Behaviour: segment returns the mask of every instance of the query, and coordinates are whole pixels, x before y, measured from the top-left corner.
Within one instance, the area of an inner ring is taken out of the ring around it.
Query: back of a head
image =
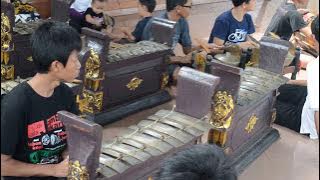
[[[233,5],[236,7],[237,7],[243,4],[243,3],[247,3],[247,4],[252,0],[232,0]]]
[[[313,21],[311,25],[311,29],[312,33],[315,37],[318,42],[319,42],[319,16],[317,16]]]
[[[166,0],[167,11],[169,12],[175,9],[175,7],[179,6],[183,6],[189,1],[187,0]]]
[[[157,175],[156,180],[237,180],[236,174],[233,168],[228,165],[229,161],[228,162],[222,149],[215,145],[206,145],[195,145],[189,149],[179,152],[175,156],[171,157],[164,161]]]
[[[152,13],[155,9],[156,5],[156,0],[139,0],[140,4],[146,7],[148,11],[148,12]]]
[[[32,56],[35,67],[38,73],[47,73],[52,63],[52,62],[56,60],[60,62],[65,66],[71,53],[71,52],[75,50],[80,51],[81,49],[81,41],[79,33],[66,23],[51,21],[42,24],[35,30],[31,37]]]

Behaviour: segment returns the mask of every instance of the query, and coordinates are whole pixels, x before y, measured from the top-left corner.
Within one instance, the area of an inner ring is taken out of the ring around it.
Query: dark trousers
[[[277,116],[275,122],[277,124],[288,128],[293,130],[297,132],[300,132],[302,110],[306,99],[307,93],[307,87],[305,86],[291,85],[287,84],[282,86],[279,89],[280,94],[277,98],[276,104]]]

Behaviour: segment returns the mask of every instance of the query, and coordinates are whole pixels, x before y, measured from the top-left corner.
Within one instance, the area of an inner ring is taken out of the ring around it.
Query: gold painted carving
[[[214,107],[211,118],[210,123],[215,129],[228,129],[230,126],[233,118],[234,112],[234,106],[235,108],[233,97],[230,95],[225,91],[218,91],[214,97],[213,102],[214,100]]]
[[[7,16],[3,13],[1,13],[1,51],[5,51],[9,50],[11,41],[12,41],[11,28],[10,21],[8,17],[9,16]]]
[[[82,112],[94,113],[95,111],[95,109],[99,111],[103,110],[102,109],[103,101],[103,92],[91,92],[84,90],[82,96],[83,94],[83,99],[79,99],[81,98],[77,97],[77,102],[79,105],[79,110]]]
[[[80,162],[78,161],[73,161],[75,162],[69,161],[69,169],[67,179],[70,180],[89,180],[89,174],[86,167],[85,166],[81,166]]]
[[[9,80],[14,80],[14,65],[7,65],[1,64],[1,79],[2,81]]]
[[[27,59],[27,61],[33,62],[33,60],[32,56],[29,56]]]
[[[161,89],[164,89],[167,85],[169,81],[169,75],[167,73],[163,73],[162,76]]]
[[[137,89],[141,84],[143,81],[143,80],[137,77],[132,78],[131,80],[126,86],[129,90],[133,91]]]
[[[198,53],[195,55],[195,59],[196,69],[202,72],[205,72],[206,62],[206,58],[201,53]]]
[[[252,115],[254,116],[251,116],[245,129],[247,132],[247,133],[251,133],[255,126],[258,119],[256,115]]]
[[[100,74],[101,62],[98,53],[91,49],[90,52],[90,56],[87,61],[85,65],[85,77],[87,78],[96,79],[94,78],[99,78]]]
[[[1,51],[1,64],[8,65],[10,59],[9,54],[9,52]]]

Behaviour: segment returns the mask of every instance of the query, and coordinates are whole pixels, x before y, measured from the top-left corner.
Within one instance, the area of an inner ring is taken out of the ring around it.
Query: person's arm
[[[217,45],[218,46],[224,46],[225,41],[217,37],[214,37],[213,40],[213,44]],[[224,50],[219,49],[215,48],[213,48],[211,49],[212,53],[220,54],[224,53]]]
[[[218,46],[224,46],[226,38],[228,35],[228,33],[229,25],[227,21],[225,21],[222,19],[217,18],[211,32],[209,40],[209,43],[212,43]],[[219,54],[225,53],[224,52],[224,50],[222,50],[214,48],[213,50],[212,48],[212,53]]]
[[[315,118],[315,123],[318,136],[319,136],[319,111],[316,111],[314,116]]]
[[[1,155],[1,175],[4,176],[28,177],[36,176],[43,177],[47,176],[60,177],[66,177],[68,173],[68,163],[69,159],[68,158],[64,159],[65,160],[58,164],[43,165],[31,164],[30,164],[19,161],[14,159],[10,156],[2,154]]]
[[[184,54],[187,55],[192,52],[192,43],[190,33],[189,26],[187,20],[183,19],[185,20],[181,21],[180,27],[182,31],[180,37],[179,42],[182,46]]]
[[[310,27],[308,26],[305,27],[300,29],[299,31],[303,34],[308,38],[312,38],[312,32]]]
[[[170,59],[170,63],[172,64],[179,63],[183,63],[188,64],[186,63],[191,63],[192,57],[192,52],[190,53],[185,56],[171,56]]]
[[[288,84],[295,85],[303,86],[307,86],[307,80],[290,80],[286,83]]]

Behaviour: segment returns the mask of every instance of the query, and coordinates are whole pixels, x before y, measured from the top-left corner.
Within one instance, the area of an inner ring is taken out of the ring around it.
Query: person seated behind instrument
[[[45,22],[37,28],[31,38],[32,56],[37,73],[31,80],[21,83],[5,96],[1,103],[1,176],[4,176],[4,180],[17,179],[43,179],[47,180],[58,179],[54,177],[66,177],[68,172],[67,139],[65,128],[63,124],[57,117],[57,112],[64,110],[72,113],[79,114],[74,95],[72,91],[67,85],[61,82],[72,82],[79,74],[81,66],[78,58],[81,47],[81,40],[79,34],[71,27],[65,23],[59,22]]]
[[[303,16],[306,12],[305,10],[297,9],[297,7],[306,5],[308,2],[308,0],[290,0],[286,2],[286,3],[279,7],[273,19],[267,28],[265,34],[267,36],[268,36],[270,31],[281,38],[281,39],[289,41],[293,34],[298,31],[302,32],[306,37],[311,37],[311,30],[308,26],[308,24],[304,21]]]
[[[129,40],[132,41],[138,42],[142,40],[142,35],[145,27],[152,17],[152,14],[156,6],[156,0],[139,0],[138,5],[138,12],[139,16],[143,18],[137,24],[134,31],[133,32],[129,32],[129,30],[124,28],[123,31],[128,37]]]
[[[285,85],[279,88],[280,95],[277,98],[276,108],[277,110],[277,115],[275,123],[284,126],[301,133],[302,134],[309,134],[311,139],[318,139],[319,133],[319,56],[317,59],[311,62],[307,66],[307,80],[291,80]],[[315,48],[315,49],[319,50],[319,16],[312,22],[311,27]]]
[[[306,98],[306,101],[303,108],[301,120],[301,124],[300,133],[305,134],[309,134],[310,139],[318,139],[319,135],[319,58],[318,56],[317,60],[310,62],[307,66],[307,82],[308,94]],[[314,42],[315,40],[315,50],[316,48],[319,52],[319,15],[313,22],[311,26]]]
[[[174,55],[174,51],[178,43],[182,45],[184,55],[185,54],[190,54],[190,57],[180,57],[172,56],[170,59],[170,64],[168,68],[168,73],[170,77],[169,80],[172,84],[176,79],[179,70],[181,66],[191,66],[191,61],[192,43],[189,31],[189,26],[188,22],[186,18],[190,15],[191,1],[185,0],[166,0],[166,7],[167,11],[161,14],[157,17],[161,18],[176,22],[176,30],[172,38],[173,41],[171,47],[173,56]],[[151,25],[153,20],[151,19],[146,26],[143,32],[142,40],[148,40],[152,39],[151,29]]]
[[[84,14],[89,7],[91,6],[92,0],[72,0],[74,1],[71,5],[69,9],[69,13],[70,19],[69,24],[76,29],[79,33],[81,32],[81,28]]]
[[[228,164],[229,162],[226,157],[222,149],[216,145],[202,144],[200,145],[195,145],[188,149],[177,153],[174,156],[167,159],[163,162],[154,180],[217,180],[237,180],[237,176],[233,167]]]
[[[255,8],[256,0],[231,0],[234,6],[232,9],[225,12],[218,16],[215,22],[211,32],[210,37],[208,42],[213,43],[219,46],[222,46],[229,42],[238,44],[244,49],[250,47],[254,47],[254,42],[249,39],[247,35],[251,35],[251,34],[255,33],[255,29],[253,21],[251,16],[247,12],[253,11]],[[223,53],[223,50],[217,50],[212,53]]]
[[[116,34],[112,32],[113,30],[108,29],[108,24],[106,24],[106,17],[103,12],[106,4],[107,0],[92,0],[91,7],[88,8],[84,14],[83,23],[83,27],[85,27],[99,31],[106,33],[112,40],[119,40],[123,38],[124,36],[120,34]]]

